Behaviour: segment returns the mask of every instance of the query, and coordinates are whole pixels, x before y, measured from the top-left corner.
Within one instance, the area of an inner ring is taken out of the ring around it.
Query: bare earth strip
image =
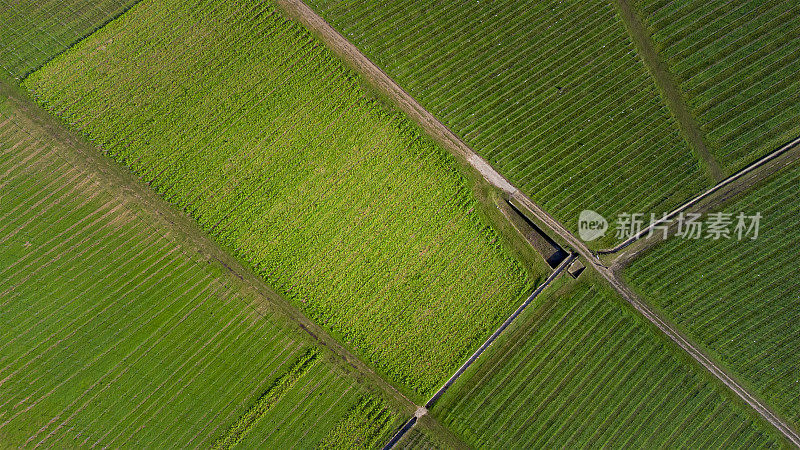
[[[677,120],[685,137],[696,153],[699,160],[704,164],[711,179],[715,182],[721,181],[724,177],[724,172],[706,146],[698,123],[688,109],[672,76],[655,49],[652,41],[628,0],[617,0],[616,2],[621,12],[621,16],[640,55],[653,76],[666,103],[673,115]]]
[[[800,435],[785,421],[779,417],[699,348],[649,306],[639,299],[617,274],[604,265],[582,242],[551,216],[518,190],[416,101],[345,38],[300,0],[276,0],[283,10],[314,32],[338,55],[346,61],[383,93],[393,100],[400,109],[420,125],[428,133],[454,154],[473,168],[490,184],[502,190],[522,203],[552,232],[560,236],[596,270],[602,275],[621,296],[676,344],[756,411],[768,422],[774,426],[794,445],[800,447]]]

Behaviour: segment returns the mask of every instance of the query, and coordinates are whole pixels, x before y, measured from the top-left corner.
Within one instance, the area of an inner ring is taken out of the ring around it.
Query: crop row
[[[655,42],[679,82],[688,104],[700,123],[712,152],[726,170],[732,172],[800,135],[800,125],[796,119],[800,113],[800,60],[796,57],[800,49],[800,26],[795,19],[800,12],[800,5],[776,0],[731,2],[720,0],[702,2],[682,0],[638,0],[636,4],[644,21],[648,24]]]
[[[597,286],[580,284],[571,292],[551,295],[517,328],[449,391],[433,412],[470,444],[479,447],[548,448],[552,447],[613,446],[638,448],[671,447],[714,447],[730,443],[773,446],[778,443],[765,425],[753,421],[745,410],[729,400],[723,388],[705,379],[699,369],[686,363],[677,352],[610,293]]]
[[[260,421],[270,408],[274,406],[288,390],[292,388],[302,376],[306,374],[319,358],[319,352],[315,349],[311,349],[304,354],[288,371],[274,382],[267,391],[263,393],[247,411],[212,444],[211,449],[229,449],[239,444],[244,436]]]
[[[37,129],[21,128],[19,116],[8,116],[5,103],[0,108],[0,174],[3,180],[3,200],[0,205],[0,426],[6,444],[18,446],[154,446],[169,442],[208,447],[220,431],[230,426],[281,372],[285,372],[309,347],[308,338],[287,323],[288,319],[265,308],[263,317],[255,314],[248,306],[255,300],[230,285],[226,271],[190,256],[169,236],[176,231],[156,225],[149,213],[123,199],[122,195],[68,155],[75,150],[65,145],[44,143],[36,137]],[[361,395],[362,388],[327,363],[317,365],[317,372],[304,378],[310,384],[329,379],[347,390],[329,389],[303,402],[310,409]],[[296,423],[282,430],[296,438],[307,432],[304,423]],[[325,436],[311,435],[306,440],[311,446]],[[343,416],[347,411],[331,411],[331,417]]]
[[[76,0],[0,0],[0,23],[4,31],[0,37],[0,67],[13,77],[22,78],[35,69],[126,9],[136,0],[104,0],[98,1]]]
[[[431,437],[427,431],[422,430],[420,425],[415,425],[412,429],[408,431],[404,437],[397,444],[398,448],[413,450],[432,450],[446,447],[443,447]]]
[[[609,218],[628,211],[662,213],[709,184],[702,165],[689,149],[630,40],[613,4],[605,0],[525,3],[503,1],[486,3],[461,1],[442,2],[405,0],[389,8],[378,2],[311,0],[310,4],[426,107],[510,180],[572,230],[576,230],[578,213],[590,208]],[[591,245],[607,245],[615,239],[611,236]]]
[[[284,19],[268,2],[164,2],[144,2],[27,78],[25,84],[41,102],[132,169],[171,202],[190,213],[215,238],[249,263],[283,294],[396,381],[426,395],[441,383],[471,350],[525,297],[532,284],[526,270],[500,245],[497,234],[481,220],[475,200],[451,156],[418,134],[407,120],[387,111],[363,92],[355,76],[303,28]]]
[[[383,438],[387,439],[396,418],[381,400],[372,396],[364,396],[354,405],[346,417],[336,425],[321,443],[318,448],[327,449],[365,449],[376,448],[384,443],[379,440]]]
[[[346,419],[352,413],[352,408],[366,393],[358,385],[354,378],[331,371],[323,365],[317,365],[305,376],[310,382],[299,384],[285,394],[282,400],[272,407],[260,422],[241,442],[240,448],[317,448],[327,438],[338,423]]]
[[[800,237],[800,218],[796,202],[786,200],[795,199],[800,193],[800,170],[795,166],[726,207],[723,211],[735,215],[743,212],[749,214],[762,213],[758,239],[687,240],[675,239],[662,244],[649,254],[635,261],[625,274],[643,296],[663,310],[698,341],[705,345],[767,400],[796,424],[800,424],[800,380],[798,376],[800,347],[796,323],[800,314],[800,300],[797,294],[800,284],[800,275],[793,264]]]

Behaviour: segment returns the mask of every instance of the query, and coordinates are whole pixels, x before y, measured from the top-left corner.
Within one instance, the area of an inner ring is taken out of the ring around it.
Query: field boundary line
[[[651,307],[637,297],[615,272],[601,262],[597,254],[589,250],[581,240],[514,186],[398,85],[395,81],[369,59],[357,48],[301,0],[275,0],[279,7],[293,19],[298,21],[316,35],[337,55],[342,58],[378,90],[389,96],[399,109],[406,114],[449,151],[464,160],[490,184],[500,189],[524,205],[552,232],[558,235],[579,254],[633,307],[706,370],[732,391],[796,446],[800,448],[800,437],[789,424],[774,413],[744,387],[734,379],[696,345],[680,333],[674,325],[658,315]],[[789,148],[800,142],[800,137],[783,148]],[[752,171],[756,167],[751,165],[746,171]],[[741,178],[743,170],[734,176]],[[773,153],[772,158],[778,156]]]
[[[391,98],[403,112],[424,129],[432,137],[479,173],[488,183],[511,195],[517,193],[517,188],[498,172],[484,159],[475,152],[441,122],[425,109],[387,74],[350,42],[301,0],[275,0],[276,4],[291,18],[298,21],[317,36],[333,52],[348,63],[374,86]]]
[[[27,77],[39,70],[44,66],[68,51],[110,23],[116,20],[128,11],[143,1],[144,0],[134,0],[131,4],[124,7],[117,13],[96,24],[94,27],[76,38],[75,41],[68,45],[62,50],[55,53],[46,58],[38,65],[29,69],[18,76],[10,73],[4,66],[4,69],[7,74],[15,79],[18,83],[22,83]]]
[[[620,12],[620,16],[638,53],[654,80],[662,95],[664,102],[669,109],[697,158],[705,167],[710,178],[715,182],[721,181],[724,177],[724,172],[707,147],[701,129],[694,116],[689,110],[671,72],[656,49],[645,26],[628,0],[615,0]]]
[[[424,408],[418,409],[414,416],[405,423],[402,427],[383,448],[385,450],[391,449],[403,436],[407,432],[414,426],[418,418],[426,414],[429,409],[431,409],[438,400],[457,380],[492,344],[514,321],[533,301],[536,297],[558,277],[579,256],[577,253],[572,253],[563,261],[553,271],[544,282],[537,287],[528,297],[468,359],[462,364],[425,404]]]
[[[648,234],[656,227],[665,223],[669,222],[677,215],[694,206],[718,192],[723,188],[740,180],[745,176],[761,168],[800,145],[800,136],[766,155],[725,179],[720,182],[703,193],[691,199],[678,207],[660,219],[652,223],[648,226],[613,248],[600,250],[595,253],[598,255],[604,255],[617,253]],[[768,167],[764,169],[763,173],[757,174],[755,182],[764,179],[786,166],[798,158],[793,158],[783,164],[776,164],[772,167]]]
[[[115,197],[124,203],[137,205],[156,224],[174,232],[171,237],[181,251],[193,261],[198,260],[208,264],[219,263],[226,271],[226,281],[245,288],[254,297],[245,305],[251,312],[264,320],[270,320],[265,310],[273,309],[282,316],[281,322],[310,337],[311,342],[330,351],[341,374],[351,369],[365,377],[367,390],[372,386],[394,401],[400,411],[410,411],[418,407],[415,402],[379,374],[286,299],[275,292],[267,282],[229,253],[200,228],[196,221],[170,204],[134,174],[105,154],[83,136],[72,132],[59,119],[45,111],[7,77],[0,75],[0,94],[20,113],[14,123],[24,131],[28,123],[42,129],[46,138],[31,136],[38,141],[51,145],[58,145],[70,150],[58,154],[77,170],[90,174],[93,183],[103,183]]]

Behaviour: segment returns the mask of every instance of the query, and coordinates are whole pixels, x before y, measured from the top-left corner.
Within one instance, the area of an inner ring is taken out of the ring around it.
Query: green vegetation
[[[501,244],[495,231],[486,225],[469,186],[450,155],[421,136],[404,117],[388,112],[362,92],[357,77],[305,30],[281,16],[269,2],[178,1],[145,1],[28,77],[24,84],[41,102],[125,164],[171,202],[190,213],[214,238],[248,263],[274,287],[393,380],[424,397],[441,384],[467,356],[531,291],[535,281]]]
[[[288,372],[275,381],[267,391],[259,397],[255,404],[230,427],[210,448],[215,449],[230,449],[240,443],[242,439],[282,397],[290,388],[294,386],[301,377],[306,374],[318,359],[320,353],[315,349],[311,349],[304,355],[290,368]]]
[[[160,211],[151,210],[122,184],[81,158],[74,146],[54,139],[6,100],[6,90],[1,90],[0,117],[0,309],[0,446],[84,447],[89,446],[160,448],[166,446],[207,447],[249,409],[255,400],[308,351],[317,352],[315,341],[265,298],[253,292],[216,260],[204,259],[198,249],[184,245],[183,230],[165,223]],[[282,423],[271,415],[267,421],[281,429],[255,429],[249,434],[268,447],[286,442],[286,433],[304,446],[315,446],[335,423],[348,412],[329,406],[352,403],[368,390],[325,356],[269,410],[279,415],[299,405],[327,416],[310,432],[303,421]]]
[[[434,439],[432,437],[428,431],[423,429],[420,425],[416,425],[410,430],[406,434],[397,444],[397,448],[406,450],[415,449],[433,450],[438,449],[447,448]]]
[[[366,449],[380,447],[382,443],[379,439],[389,434],[395,418],[383,402],[373,397],[368,396],[361,399],[344,419],[340,422],[336,426],[324,440],[320,443],[319,448],[328,449],[339,449],[343,448],[352,449]]]
[[[581,209],[592,209],[609,218],[625,212],[663,213],[711,183],[701,165],[688,147],[630,40],[612,2],[604,0],[581,1],[499,2],[404,0],[387,7],[384,2],[355,0],[308,0],[309,4],[382,68],[423,105],[530,197],[574,232]],[[612,232],[605,239],[591,243],[602,248],[615,240]]]
[[[653,40],[676,78],[690,108],[702,127],[709,147],[725,170],[731,173],[800,135],[800,57],[800,24],[796,19],[800,11],[800,4],[775,0],[761,1],[635,0],[638,13],[651,30]]]
[[[456,383],[433,409],[433,414],[475,447],[492,448],[618,447],[625,448],[713,448],[734,445],[771,447],[780,444],[768,426],[753,420],[744,406],[734,401],[722,386],[708,380],[700,369],[688,362],[649,325],[605,288],[583,282],[569,287],[562,278],[542,299],[539,307],[522,315],[520,322]]]
[[[636,260],[626,271],[626,278],[648,301],[661,309],[693,338],[713,352],[726,366],[732,369],[760,395],[796,425],[800,425],[800,361],[796,358],[800,353],[797,322],[800,309],[798,290],[800,275],[794,262],[800,239],[800,209],[796,203],[800,190],[800,168],[795,165],[724,208],[723,212],[732,214],[732,230],[740,212],[750,215],[760,212],[763,216],[757,239],[746,238],[740,242],[735,234],[731,239],[704,239],[692,240],[673,238],[659,245],[646,255]]]
[[[0,67],[13,77],[22,78],[43,64],[124,11],[137,0],[0,0],[0,25],[3,31],[0,35]]]

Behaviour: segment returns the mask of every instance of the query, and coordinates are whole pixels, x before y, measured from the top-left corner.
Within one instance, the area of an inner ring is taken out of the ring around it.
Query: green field
[[[401,449],[426,450],[431,450],[444,448],[448,448],[441,445],[432,438],[427,430],[423,430],[420,425],[415,425],[415,427],[408,431],[397,444],[397,448]]]
[[[102,0],[98,1],[78,0],[0,0],[0,27],[3,31],[0,35],[0,67],[13,77],[22,78],[46,62],[124,11],[138,0]]]
[[[800,11],[800,3],[775,0],[730,2],[723,0],[702,1],[696,0],[635,0],[638,14],[650,29],[654,42],[679,84],[687,103],[700,124],[709,147],[724,170],[731,173],[800,135],[800,57],[800,24],[796,19]]]
[[[192,215],[212,236],[246,262],[316,322],[324,326],[392,380],[422,396],[431,393],[528,294],[536,280],[501,244],[497,233],[486,224],[469,184],[450,155],[421,136],[409,121],[366,95],[357,77],[305,30],[281,16],[269,2],[175,1],[145,1],[27,78],[24,85],[48,108],[130,168],[168,200]]]
[[[471,445],[482,448],[576,448],[589,446],[600,448],[718,448],[734,446],[777,447],[779,442],[767,425],[754,421],[746,407],[734,401],[731,394],[716,383],[706,379],[706,375],[655,332],[653,328],[606,289],[585,281],[571,287],[564,284],[545,293],[538,307],[525,313],[510,333],[487,352],[486,356],[463,376],[433,409],[433,414]]]
[[[613,4],[605,0],[580,1],[498,2],[407,0],[392,3],[391,8],[378,1],[309,0],[309,4],[385,71],[425,107],[525,193],[574,232],[576,228],[580,210],[593,209],[609,219],[626,212],[663,213],[712,182],[682,136],[626,32]],[[602,247],[614,242],[613,233],[605,239],[590,244]]]
[[[165,447],[209,447],[309,350],[317,355],[310,369],[279,394],[247,436],[273,448],[289,442],[310,447],[321,441],[370,390],[331,361],[329,355],[316,349],[315,341],[266,299],[244,286],[218,262],[203,259],[196,249],[183,245],[182,230],[164,224],[157,211],[148,210],[128,189],[87,164],[69,144],[53,140],[3,97],[0,101],[0,329],[0,441],[3,446],[33,446],[38,443],[50,447],[102,446]],[[379,428],[373,432],[385,440],[387,430]],[[302,404],[302,413],[285,418]],[[390,411],[392,426],[400,416]]]
[[[800,334],[797,324],[800,313],[800,274],[795,265],[796,252],[800,243],[800,209],[796,201],[800,192],[800,169],[795,165],[726,207],[723,212],[732,213],[734,218],[740,211],[750,215],[760,211],[762,215],[758,239],[707,239],[691,240],[672,238],[634,262],[626,271],[626,278],[648,301],[661,309],[697,341],[703,344],[766,400],[796,425],[800,425]]]

